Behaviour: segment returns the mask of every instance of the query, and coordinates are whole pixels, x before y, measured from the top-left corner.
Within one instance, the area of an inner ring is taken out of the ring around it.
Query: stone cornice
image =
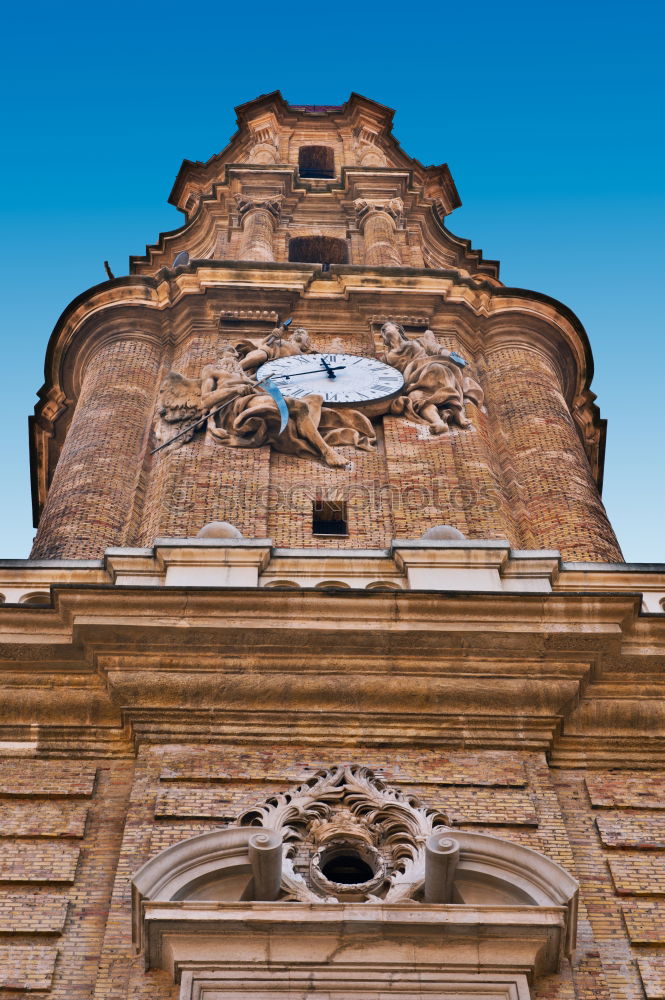
[[[395,554],[404,565],[447,581],[441,590],[404,590],[405,582],[388,553],[325,553],[271,550],[269,540],[224,544],[195,540],[163,540],[153,549],[109,551],[105,565],[15,562],[0,566],[0,586],[47,591],[50,576],[50,606],[0,606],[4,717],[0,722],[0,740],[36,741],[46,754],[78,745],[100,754],[127,755],[133,740],[273,741],[286,738],[295,724],[303,744],[320,740],[323,731],[335,742],[353,743],[360,732],[365,745],[407,738],[419,746],[539,749],[562,754],[565,762],[586,755],[614,766],[634,765],[653,752],[665,756],[665,714],[661,675],[665,657],[665,614],[642,614],[639,587],[665,588],[665,567],[628,571],[610,566],[567,570],[553,553],[511,553],[505,544],[396,542]],[[268,580],[292,575],[305,563],[310,580],[350,578],[350,590],[332,593],[309,585],[291,591],[270,589]],[[502,590],[474,590],[466,574],[496,574]],[[401,589],[386,592],[367,590],[363,576],[391,580],[384,563]],[[650,750],[641,745],[636,716],[648,726]],[[553,591],[529,592],[534,583],[542,587],[546,576]],[[265,585],[246,585],[248,572]],[[112,578],[134,581],[132,585],[112,584]]]

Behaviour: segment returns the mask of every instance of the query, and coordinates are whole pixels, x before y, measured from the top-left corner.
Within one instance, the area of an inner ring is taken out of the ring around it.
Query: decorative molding
[[[386,201],[381,201],[371,200],[364,198],[357,198],[353,201],[359,226],[362,229],[368,218],[378,213],[383,213],[389,216],[395,224],[399,223],[404,212],[404,203],[401,198],[396,197]]]
[[[305,783],[271,798],[265,803],[245,812],[238,821],[241,826],[258,825],[280,834],[285,842],[285,884],[293,898],[308,901],[362,894],[367,897],[392,902],[410,898],[420,889],[425,879],[426,843],[434,832],[449,829],[449,818],[440,811],[428,808],[413,796],[407,796],[387,785],[367,768],[355,765],[339,765],[328,770],[320,771]],[[341,883],[326,877],[324,859],[332,853],[340,851],[345,844],[373,874],[363,882]]]
[[[274,941],[286,963],[301,961],[303,955],[327,977],[333,974],[341,941],[345,965],[371,959],[380,970],[397,964],[407,981],[415,972],[420,980],[425,948],[441,971],[467,975],[471,954],[478,973],[533,974],[556,970],[560,957],[574,949],[578,884],[561,866],[533,850],[491,836],[456,831],[451,837],[445,814],[386,784],[365,766],[340,763],[242,813],[235,825],[199,835],[164,850],[144,865],[133,879],[133,939],[145,956],[146,968],[167,968],[175,978],[194,961],[201,973],[224,973],[236,959],[240,940],[256,949],[251,969],[260,971]],[[331,879],[328,864],[340,860],[345,877],[338,883]],[[352,879],[354,858],[358,876],[371,867],[371,877],[360,883]],[[418,962],[413,961],[413,935],[418,939]],[[408,927],[409,946],[402,947]]]
[[[283,195],[275,195],[261,199],[252,197],[250,194],[235,194],[240,219],[244,219],[251,211],[263,210],[269,213],[275,220],[279,220],[283,199]]]

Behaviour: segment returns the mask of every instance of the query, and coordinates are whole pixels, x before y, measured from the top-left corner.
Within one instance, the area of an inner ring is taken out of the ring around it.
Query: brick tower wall
[[[376,420],[378,443],[374,453],[343,447],[348,469],[331,469],[317,461],[279,454],[266,446],[257,449],[227,448],[198,432],[192,441],[151,454],[159,383],[170,368],[192,378],[217,357],[225,340],[213,323],[197,320],[175,348],[128,336],[99,346],[86,365],[81,393],[51,487],[33,551],[35,557],[85,558],[101,556],[107,546],[151,544],[156,537],[191,537],[210,520],[230,520],[247,537],[271,537],[279,547],[386,548],[393,538],[417,538],[435,524],[451,524],[471,539],[506,538],[514,548],[559,549],[567,560],[621,562],[621,555],[562,392],[558,370],[543,353],[517,346],[494,346],[476,363],[469,346],[450,334],[440,336],[441,346],[461,352],[471,361],[470,372],[485,389],[486,407],[467,406],[471,429],[452,428],[437,437],[424,425],[391,415]],[[318,500],[346,500],[350,535],[324,539],[312,535],[312,504]],[[348,353],[374,354],[371,335],[359,328],[342,338]],[[313,341],[320,350],[329,350],[334,338],[311,331]]]
[[[168,972],[146,970],[131,941],[131,879],[141,865],[168,846],[231,821],[244,810],[334,764],[361,761],[388,782],[448,814],[457,829],[499,836],[544,853],[578,878],[581,886],[577,947],[571,960],[563,960],[558,974],[535,980],[535,1000],[661,997],[665,976],[665,869],[662,862],[665,833],[661,807],[665,780],[663,771],[551,770],[542,754],[522,751],[432,750],[401,747],[301,745],[294,744],[229,748],[182,744],[141,746],[137,760],[4,760],[0,764],[0,793],[4,800],[0,870],[0,987],[56,1000],[126,1000],[164,1000],[178,995]],[[12,934],[20,921],[21,939]]]

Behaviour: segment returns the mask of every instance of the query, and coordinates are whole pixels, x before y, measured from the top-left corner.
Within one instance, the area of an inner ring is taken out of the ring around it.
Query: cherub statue
[[[439,434],[447,431],[449,422],[463,428],[469,427],[470,423],[465,410],[465,402],[470,401],[481,407],[483,400],[483,390],[471,376],[466,375],[452,359],[452,353],[441,347],[432,331],[428,329],[421,338],[408,339],[399,323],[386,322],[381,329],[381,335],[386,348],[385,361],[402,372],[405,382],[404,394],[392,403],[391,412],[407,416],[428,424],[432,433]]]
[[[244,340],[235,345],[244,371],[253,371],[266,362],[275,359],[305,353],[312,353],[312,348],[307,330],[302,327],[297,328],[289,336],[282,323],[272,331],[270,335],[259,342],[249,339]]]
[[[300,399],[286,398],[289,422],[280,433],[281,419],[276,401],[251,379],[243,369],[235,349],[229,345],[223,351],[218,361],[203,368],[200,379],[186,379],[177,372],[171,372],[162,383],[159,396],[159,416],[169,425],[185,422],[195,423],[198,415],[200,424],[215,441],[230,447],[259,447],[268,443],[278,451],[296,455],[321,458],[328,466],[339,468],[347,466],[347,460],[334,449],[334,445],[352,445],[362,450],[372,450],[375,440],[374,430],[367,417],[355,410],[335,410],[323,407],[323,398],[319,395],[310,395]],[[195,431],[194,427],[181,441],[190,441]],[[162,432],[160,439],[164,441],[169,439]]]

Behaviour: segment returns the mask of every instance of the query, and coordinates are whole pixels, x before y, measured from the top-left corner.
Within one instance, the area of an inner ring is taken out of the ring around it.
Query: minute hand
[[[300,372],[295,372],[291,374],[281,374],[283,375],[276,374],[267,377],[271,379],[288,379],[301,376],[308,374],[321,374],[321,369],[316,369],[312,370],[308,370]],[[347,366],[326,366],[326,370],[333,371],[344,369]],[[264,379],[260,381],[266,381]]]

